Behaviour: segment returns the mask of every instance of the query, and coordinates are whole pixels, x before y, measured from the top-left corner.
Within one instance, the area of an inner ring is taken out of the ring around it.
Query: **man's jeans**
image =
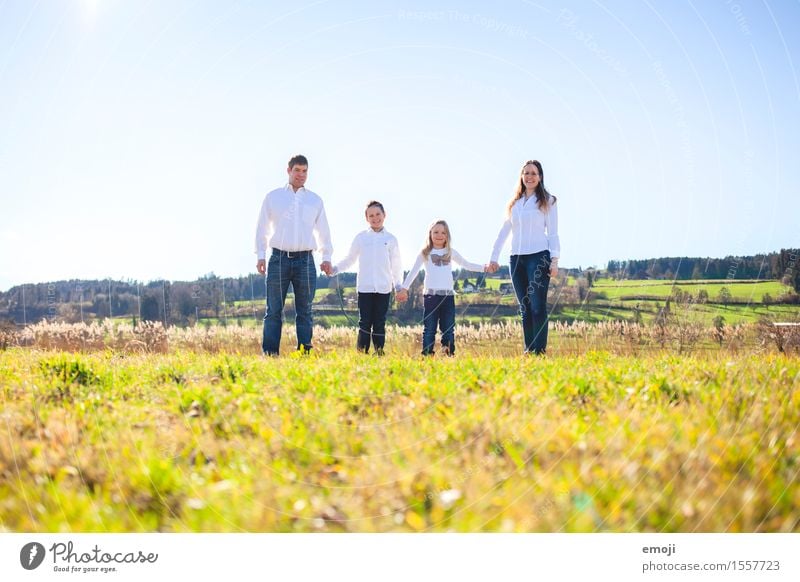
[[[455,350],[454,338],[455,316],[455,303],[453,295],[424,295],[423,350],[422,355],[432,355],[434,351],[435,336],[438,324],[441,333],[441,343],[446,354],[454,356]]]
[[[368,353],[371,340],[377,353],[382,353],[385,343],[385,327],[390,298],[390,293],[364,293],[358,292],[359,320],[359,329],[357,343],[357,350]]]
[[[512,282],[520,308],[526,353],[544,354],[546,350],[548,331],[547,295],[550,279],[550,268],[551,264],[550,251],[546,251],[525,255],[512,255],[510,259],[510,266]]]
[[[317,275],[312,252],[290,253],[274,250],[267,264],[266,291],[266,313],[264,318],[262,348],[266,355],[277,355],[279,352],[283,319],[283,309],[290,282],[294,292],[296,316],[297,349],[311,350],[312,346],[312,302],[315,294]]]

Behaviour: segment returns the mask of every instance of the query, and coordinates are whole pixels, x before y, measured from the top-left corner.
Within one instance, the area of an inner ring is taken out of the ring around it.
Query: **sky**
[[[541,160],[546,188],[558,197],[562,267],[604,267],[608,260],[658,257],[747,255],[800,246],[800,179],[796,170],[800,143],[800,38],[792,32],[800,21],[800,2],[771,0],[661,1],[360,2],[356,1],[234,2],[107,0],[0,0],[0,291],[19,284],[69,279],[191,280],[209,272],[232,277],[255,272],[254,228],[264,194],[285,184],[287,159],[299,152],[310,158],[308,188],[322,195],[333,235],[334,262],[345,255],[355,234],[367,227],[363,213],[366,200],[379,199],[387,209],[386,228],[399,238],[406,269],[410,268],[433,220],[444,217],[451,226],[454,247],[470,261],[486,263],[524,160]]]

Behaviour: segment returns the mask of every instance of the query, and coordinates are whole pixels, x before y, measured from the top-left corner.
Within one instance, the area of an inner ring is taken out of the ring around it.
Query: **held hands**
[[[485,272],[490,273],[494,273],[498,271],[499,269],[499,265],[497,262],[493,261],[486,265],[485,268]]]
[[[333,275],[333,271],[332,266],[330,261],[323,261],[320,266],[321,271],[323,271],[327,276],[331,276]]]

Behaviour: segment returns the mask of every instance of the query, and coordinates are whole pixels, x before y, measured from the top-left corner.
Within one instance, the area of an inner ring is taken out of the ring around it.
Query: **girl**
[[[471,271],[484,272],[488,267],[466,261],[458,252],[451,248],[451,237],[449,228],[445,220],[438,220],[431,225],[425,246],[401,286],[403,294],[398,296],[398,300],[403,301],[407,296],[407,290],[424,264],[425,269],[424,288],[424,325],[422,355],[430,355],[434,354],[434,345],[437,324],[442,334],[441,341],[444,354],[452,356],[455,352],[454,336],[455,310],[452,262]]]
[[[357,284],[359,315],[359,328],[357,342],[357,349],[365,353],[369,353],[370,343],[374,345],[376,354],[383,355],[385,340],[385,325],[391,291],[399,288],[402,280],[402,266],[398,242],[395,236],[386,231],[383,225],[386,215],[382,204],[375,200],[368,202],[365,213],[369,228],[356,236],[346,257],[333,267],[331,276],[345,270],[358,260]]]
[[[537,160],[529,160],[523,165],[515,191],[506,208],[506,219],[496,239],[489,268],[490,272],[495,272],[499,267],[497,260],[510,231],[512,235],[510,266],[513,287],[519,304],[524,337],[525,354],[545,355],[548,331],[547,314],[547,295],[550,278],[557,276],[560,251],[558,228],[557,198],[548,192],[544,186],[542,165]]]

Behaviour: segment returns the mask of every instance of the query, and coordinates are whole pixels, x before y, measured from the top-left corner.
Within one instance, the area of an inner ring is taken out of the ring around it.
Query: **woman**
[[[513,287],[520,307],[524,337],[525,353],[545,355],[547,342],[547,295],[550,278],[557,276],[560,251],[556,197],[549,194],[544,185],[544,178],[541,163],[535,160],[529,160],[523,166],[514,194],[507,207],[506,219],[498,235],[493,248],[490,266],[491,273],[500,268],[497,260],[510,231],[512,235],[510,266]]]

